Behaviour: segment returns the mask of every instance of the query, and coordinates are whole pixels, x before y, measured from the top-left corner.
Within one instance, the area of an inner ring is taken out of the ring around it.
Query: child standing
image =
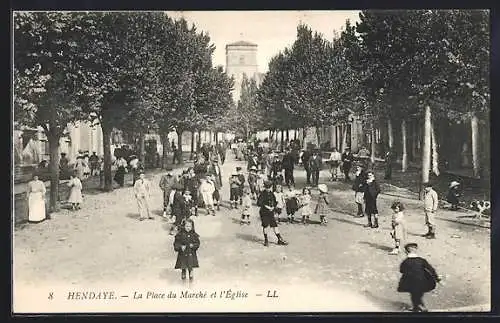
[[[257,196],[257,183],[258,177],[257,170],[256,166],[251,166],[250,171],[248,177],[248,181],[251,193],[251,197],[255,200]]]
[[[207,211],[207,215],[211,213],[214,217],[215,215],[214,202],[213,195],[215,188],[214,184],[211,179],[211,175],[207,175],[206,178],[201,180],[200,188],[199,189],[203,199],[204,205]]]
[[[437,193],[435,190],[433,190],[432,184],[428,183],[424,183],[424,209],[426,225],[428,226],[428,232],[423,236],[429,239],[435,239],[435,231],[436,227],[435,218],[438,206],[439,201]]]
[[[230,202],[231,208],[235,208],[236,209],[238,208],[237,203],[239,199],[240,182],[238,178],[238,174],[237,173],[233,173],[229,180],[230,188]]]
[[[402,240],[406,240],[407,231],[406,230],[406,226],[403,213],[404,207],[402,203],[397,201],[392,204],[391,208],[394,212],[392,218],[392,226],[391,237],[394,239],[395,245],[394,249],[388,254],[395,255],[399,254],[399,250],[400,246]]]
[[[283,209],[285,206],[285,198],[282,185],[277,185],[274,193],[277,203],[276,207],[274,211],[275,212],[275,216],[278,222]]]
[[[73,211],[77,209],[80,209],[80,204],[83,203],[82,188],[82,184],[80,180],[76,175],[76,173],[72,173],[70,176],[70,180],[67,184],[68,187],[70,187],[70,191],[69,195],[68,202],[71,203],[72,209]]]
[[[184,280],[186,279],[186,269],[189,273],[189,280],[194,280],[193,272],[193,268],[198,268],[199,266],[197,255],[197,251],[200,245],[200,241],[199,236],[195,231],[194,223],[192,219],[187,219],[182,223],[180,231],[176,234],[174,242],[174,249],[178,254],[176,263],[174,269],[181,269],[181,279]]]
[[[460,193],[459,189],[460,183],[456,181],[452,181],[450,184],[449,189],[447,196],[447,200],[451,205],[451,210],[458,210]]]
[[[425,293],[435,289],[437,283],[441,281],[435,270],[427,261],[416,254],[418,247],[416,243],[410,243],[404,246],[408,257],[400,264],[400,272],[402,276],[399,282],[398,288],[398,292],[406,292],[410,293],[414,312],[428,312],[423,302],[422,298]]]
[[[245,184],[245,180],[246,180],[241,167],[236,167],[239,183],[239,187],[238,194],[239,204],[242,205],[243,189],[244,191]]]
[[[326,225],[327,223],[326,217],[327,211],[327,205],[329,204],[327,198],[327,193],[328,189],[326,185],[324,184],[319,184],[318,187],[320,193],[319,197],[318,202],[315,209],[315,214],[319,214],[320,218],[320,224],[322,225]]]
[[[302,221],[303,225],[308,224],[309,218],[312,214],[311,197],[311,192],[309,188],[304,186],[301,199],[302,217]]]
[[[244,190],[244,194],[242,198],[242,208],[243,206],[242,217],[240,223],[241,224],[250,224],[250,218],[249,220],[251,205],[252,207],[252,201],[250,193],[250,189],[246,188]]]
[[[368,218],[368,223],[364,227],[373,228],[379,228],[378,217],[377,198],[380,192],[380,187],[378,183],[375,179],[375,174],[371,171],[367,173],[367,177],[364,195],[365,207],[365,212]]]
[[[293,190],[290,188],[288,192],[286,193],[285,200],[286,211],[289,222],[289,223],[293,223],[294,221],[294,216],[297,211],[298,211],[299,207],[299,201],[297,197],[298,194],[297,191]]]

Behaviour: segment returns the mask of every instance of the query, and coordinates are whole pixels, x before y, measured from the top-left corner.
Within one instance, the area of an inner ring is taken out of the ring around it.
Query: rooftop
[[[256,47],[259,45],[246,41],[236,41],[238,42],[234,42],[226,45],[226,47],[231,46],[249,46]]]

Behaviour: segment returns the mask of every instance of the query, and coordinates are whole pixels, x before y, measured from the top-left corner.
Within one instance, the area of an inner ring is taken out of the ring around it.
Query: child
[[[283,190],[282,185],[277,185],[274,193],[277,203],[277,204],[274,211],[275,213],[276,220],[279,221],[279,218],[285,205],[285,197],[283,193]]]
[[[416,254],[418,247],[416,243],[410,243],[404,246],[408,257],[400,264],[400,272],[402,276],[399,282],[398,288],[398,292],[406,292],[410,293],[414,312],[427,312],[422,300],[423,295],[427,292],[434,290],[436,286],[436,283],[440,283],[441,281],[435,270],[427,261]]]
[[[373,228],[379,228],[378,217],[377,198],[380,192],[380,187],[378,183],[375,179],[375,174],[371,171],[367,173],[367,177],[364,195],[365,207],[365,213],[367,214],[368,222],[364,227]]]
[[[311,214],[312,216],[311,197],[311,192],[309,188],[304,186],[301,199],[302,217],[302,223],[304,224],[308,224],[309,218]]]
[[[406,240],[406,234],[407,234],[405,221],[403,212],[404,208],[403,204],[397,201],[392,204],[391,208],[394,212],[392,218],[392,226],[391,237],[394,239],[395,245],[394,249],[388,254],[395,255],[399,254],[399,250],[401,242],[401,240]]]
[[[450,184],[449,189],[447,196],[447,200],[451,205],[451,210],[458,210],[458,207],[460,203],[459,200],[460,194],[461,196],[459,189],[460,183],[456,181],[452,181]]]
[[[194,200],[193,202],[191,191],[185,188],[183,196],[184,198],[186,209],[185,214],[185,218],[187,219],[191,218],[190,217],[193,213],[195,205]]]
[[[239,189],[238,194],[239,204],[242,205],[242,202],[243,192],[245,184],[245,180],[246,180],[241,167],[236,167],[237,175],[238,175],[238,179],[240,183],[239,185]]]
[[[242,217],[240,223],[241,224],[247,223],[249,226],[250,222],[249,218],[250,214],[250,210],[252,205],[251,192],[249,188],[245,188],[244,190],[244,194],[242,198],[242,204],[243,208]]]
[[[238,178],[238,174],[237,173],[233,173],[229,180],[230,186],[230,202],[231,208],[235,208],[236,209],[238,208],[237,203],[239,199],[240,182]]]
[[[256,183],[257,197],[264,189],[264,183],[266,179],[266,176],[263,169],[259,169],[258,171],[258,175]]]
[[[250,171],[248,177],[248,181],[251,193],[251,196],[253,200],[255,200],[257,196],[257,185],[258,177],[257,170],[256,166],[251,166]]]
[[[428,232],[423,236],[429,239],[435,239],[435,233],[436,227],[435,218],[438,206],[439,201],[437,193],[433,188],[431,183],[424,183],[424,211],[426,224],[428,227]]]
[[[207,211],[207,215],[211,213],[214,217],[215,215],[214,202],[213,195],[215,188],[214,184],[211,179],[211,175],[207,175],[206,178],[201,180],[201,184],[199,189],[203,199],[204,205]]]
[[[175,237],[174,244],[174,249],[178,254],[176,263],[174,269],[181,269],[181,279],[184,280],[186,279],[186,268],[189,273],[189,280],[193,280],[193,268],[197,268],[199,267],[197,255],[197,251],[200,245],[199,235],[195,231],[194,223],[192,219],[187,219],[182,223],[181,228]]]
[[[298,211],[299,207],[299,201],[297,197],[297,191],[293,190],[290,188],[288,192],[286,193],[285,200],[286,211],[289,222],[289,223],[293,223],[294,221],[294,216],[297,211]]]
[[[75,172],[70,175],[70,179],[67,184],[68,187],[70,187],[70,191],[69,195],[68,202],[71,203],[72,209],[73,211],[77,209],[80,209],[80,204],[83,203],[82,188],[82,184],[79,178],[77,177]]]
[[[326,217],[328,201],[327,198],[327,193],[328,189],[326,185],[324,184],[319,184],[318,187],[320,193],[318,202],[315,209],[315,214],[319,214],[320,216],[320,224],[322,225],[326,225],[327,223]]]

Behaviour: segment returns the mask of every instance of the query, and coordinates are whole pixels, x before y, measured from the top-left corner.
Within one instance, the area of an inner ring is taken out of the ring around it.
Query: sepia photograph
[[[491,312],[490,91],[490,10],[364,10],[256,11],[12,11],[12,207],[12,313],[17,314],[75,313],[224,313],[296,312],[349,313]]]

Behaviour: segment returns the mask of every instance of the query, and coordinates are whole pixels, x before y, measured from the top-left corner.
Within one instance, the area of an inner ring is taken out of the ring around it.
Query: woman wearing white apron
[[[33,175],[33,180],[28,183],[27,191],[28,207],[28,218],[29,222],[36,223],[46,220],[45,198],[46,190],[44,183],[40,181],[37,175]]]
[[[77,174],[71,174],[70,181],[66,184],[70,187],[70,191],[68,201],[72,206],[72,210],[80,209],[80,204],[83,203],[82,188],[82,184],[80,180],[76,175]]]

